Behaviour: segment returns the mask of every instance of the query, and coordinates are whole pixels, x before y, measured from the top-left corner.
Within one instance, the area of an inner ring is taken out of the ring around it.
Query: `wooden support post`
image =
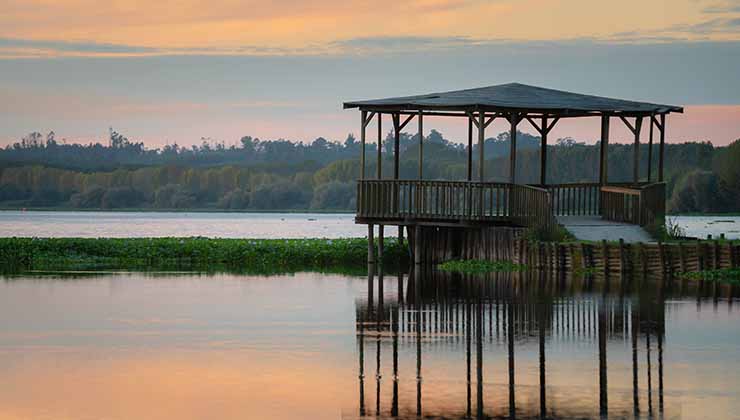
[[[546,366],[545,343],[545,337],[546,331],[545,324],[547,315],[545,312],[544,305],[537,305],[537,311],[539,315],[538,319],[539,363],[539,377],[540,399],[540,418],[546,418],[547,414],[546,401]]]
[[[374,248],[374,225],[372,224],[368,224],[368,264],[372,264],[375,263]]]
[[[515,395],[515,359],[514,336],[514,306],[513,302],[507,302],[508,312],[507,332],[508,350],[508,361],[509,383],[509,418],[516,418]]]
[[[400,155],[399,157],[400,149],[400,115],[396,113],[392,115],[394,127],[394,168],[393,179],[398,181],[400,173]]]
[[[688,272],[687,268],[686,259],[684,248],[682,242],[679,242],[677,246],[678,246],[680,262],[681,271],[682,273],[686,273]]]
[[[376,177],[378,180],[382,179],[382,115],[379,111],[377,114],[377,158]]]
[[[607,390],[608,386],[607,355],[607,330],[607,316],[605,306],[606,302],[603,301],[599,303],[597,326],[598,324],[599,358],[599,385],[600,397],[599,399],[600,413],[603,419],[608,416],[608,394]]]
[[[540,130],[541,137],[540,166],[540,185],[542,186],[546,185],[546,181],[547,153],[547,136],[548,134],[547,117],[542,117],[541,124],[541,132]]]
[[[510,126],[511,124],[510,133],[510,183],[515,185],[516,181],[516,130],[519,116],[515,113],[510,113]]]
[[[602,115],[601,120],[601,129],[600,152],[600,173],[599,182],[602,187],[608,183],[608,153],[609,131],[609,127],[610,119],[609,115]]]
[[[422,111],[419,111],[418,118],[419,147],[418,166],[418,179],[421,180],[423,179],[423,141],[424,137],[423,130],[423,118]]]
[[[413,230],[414,232],[414,262],[417,266],[421,264],[422,260],[421,249],[422,249],[421,228],[419,225],[415,225]],[[421,270],[418,267],[414,270]]]
[[[365,156],[366,150],[365,152],[366,136],[366,129],[367,111],[363,110],[361,113],[361,124],[360,139],[361,143],[360,164],[360,170],[359,179],[363,181],[365,174]]]
[[[651,173],[652,169],[653,141],[653,137],[655,117],[652,114],[649,118],[650,122],[649,139],[648,158],[647,177],[647,181],[651,183],[652,175]]]
[[[604,276],[607,277],[609,276],[609,251],[606,240],[602,240],[602,256],[604,267]]]
[[[640,134],[643,117],[636,117],[635,125],[634,130],[634,148],[633,152],[634,154],[633,181],[635,184],[639,183],[640,173]]]
[[[663,183],[664,177],[664,151],[665,135],[666,127],[665,114],[661,114],[660,119],[660,138],[659,153],[658,176],[658,181]]]
[[[473,120],[471,116],[468,116],[468,148],[467,153],[468,151],[467,160],[467,181],[472,181],[472,177],[473,169],[472,167],[473,163],[473,148],[472,150],[473,142],[473,133],[472,135]]]
[[[379,264],[383,264],[384,239],[384,225],[380,224],[378,226],[378,244],[377,259]]]
[[[485,164],[484,145],[485,137],[484,114],[481,110],[478,115],[478,136],[479,158],[479,181],[484,183],[484,168]]]
[[[394,153],[393,151],[394,162],[393,179],[398,181],[400,174],[400,134],[402,127],[400,120],[400,114],[396,113],[391,115],[394,129]],[[394,183],[392,190],[392,200],[393,200],[391,208],[393,213],[397,213],[399,209],[399,188],[397,183]],[[402,232],[399,227],[399,239],[402,234]]]

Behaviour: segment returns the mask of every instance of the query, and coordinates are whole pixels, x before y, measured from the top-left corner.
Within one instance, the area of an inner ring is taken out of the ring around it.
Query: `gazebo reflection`
[[[720,296],[736,297],[735,289],[712,285],[691,286],[685,282],[658,282],[647,279],[606,279],[553,277],[541,272],[495,273],[479,276],[455,275],[417,266],[418,272],[408,275],[394,275],[392,280],[370,269],[367,298],[355,301],[359,360],[359,416],[472,418],[544,418],[665,416],[663,357],[664,353],[666,297],[695,295],[699,305],[711,298],[715,303]],[[594,406],[578,398],[560,398],[554,407],[549,405],[548,354],[562,342],[594,345],[593,364],[571,374],[574,378],[598,371],[598,405]],[[464,352],[465,364],[450,363],[465,381],[464,404],[444,404],[449,395],[463,392],[445,387],[425,390],[425,356],[428,352],[449,354],[451,359]],[[609,348],[620,344],[631,352],[632,383],[631,397],[609,385],[609,376],[621,373],[615,366],[610,372]],[[517,384],[517,352],[536,351],[537,391]],[[374,405],[366,406],[366,372],[374,372]],[[408,372],[414,372],[415,394],[399,392],[399,370],[405,372],[403,379],[407,384],[413,380]],[[384,398],[382,373],[390,362],[392,396]],[[504,359],[508,372],[486,372],[488,364]],[[399,351],[413,357],[416,366],[399,366]],[[490,375],[509,383],[501,390],[490,384]],[[389,350],[393,353],[389,360],[382,357]]]

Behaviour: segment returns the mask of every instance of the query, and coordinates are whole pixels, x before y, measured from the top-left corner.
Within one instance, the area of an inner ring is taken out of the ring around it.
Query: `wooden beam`
[[[635,122],[634,131],[633,129],[634,137],[634,148],[633,152],[634,156],[633,175],[633,183],[639,183],[640,171],[640,134],[642,123],[643,117],[636,117]]]
[[[484,113],[479,111],[478,117],[478,121],[477,125],[478,127],[478,135],[479,157],[479,181],[484,183],[484,166],[485,162],[484,149],[484,135],[485,131],[484,120]]]
[[[358,109],[370,112],[391,113],[398,113],[401,115],[417,115],[421,111],[426,116],[462,117],[466,117],[470,110],[468,109],[450,110],[414,109],[400,108],[366,107],[359,107]],[[555,113],[548,110],[534,109],[519,110],[520,113],[525,113],[531,117],[538,118],[545,116],[552,118],[558,117],[563,118],[597,117],[602,114],[598,111],[586,111],[588,112],[579,111],[563,112]],[[508,109],[489,109],[483,112],[489,117],[494,114],[498,117],[504,117],[511,111]],[[624,113],[620,115],[628,117],[633,117],[637,115],[646,116],[650,114],[644,113]]]
[[[412,114],[407,117],[403,123],[401,123],[398,129],[399,131],[403,129],[403,128],[416,116]],[[419,116],[421,114],[420,112]]]
[[[546,129],[546,133],[548,133],[553,129],[556,124],[560,119],[560,117],[555,117],[551,123],[550,124]],[[545,117],[544,117],[542,118],[547,118]]]
[[[400,129],[401,131],[400,122],[400,116],[397,114],[393,114],[392,116],[394,127],[394,170],[393,179],[398,180],[400,173]]]
[[[620,115],[619,117],[632,133],[635,134],[636,130],[636,128],[627,120],[625,116]],[[639,117],[636,117],[636,121],[638,118]]]
[[[664,177],[664,152],[665,134],[666,128],[665,123],[665,119],[666,115],[661,113],[660,118],[660,141],[659,150],[658,181],[663,183]]]
[[[382,114],[378,112],[377,117],[377,158],[376,177],[378,180],[382,179]]]
[[[515,185],[516,177],[516,128],[518,124],[519,120],[519,115],[516,113],[511,113],[509,117],[510,122],[511,126],[510,133],[510,183]]]
[[[528,121],[533,128],[541,135],[543,134],[543,127],[547,127],[545,125],[541,126],[536,123],[530,116],[525,116],[524,118]],[[546,121],[546,117],[543,117],[543,121]]]
[[[484,124],[484,128],[487,128],[497,117],[497,115],[492,115]]]
[[[468,112],[467,114],[469,119],[471,119],[476,128],[479,129],[480,127],[477,119],[476,118],[475,113],[471,112]]]
[[[365,171],[365,158],[366,150],[365,152],[366,138],[367,115],[367,111],[361,111],[361,123],[360,140],[361,144],[360,163],[360,170],[359,179],[362,180],[364,179]]]
[[[609,133],[610,115],[602,115],[601,120],[601,128],[600,151],[600,169],[599,182],[602,186],[608,183],[608,153]]]
[[[549,130],[545,129],[540,131],[541,137],[540,166],[541,164],[540,173],[540,185],[546,185],[546,181],[547,153],[547,135]],[[542,117],[541,124],[542,127],[547,127],[547,117]],[[529,123],[532,123],[531,119]]]
[[[653,140],[654,124],[655,119],[652,114],[649,118],[650,122],[649,139],[648,158],[647,177],[647,181],[651,183],[651,177],[652,177],[651,173],[652,169]]]
[[[364,119],[363,128],[368,126],[371,121],[376,114],[376,112],[370,112],[368,116]],[[367,111],[362,111],[365,112],[367,115]]]
[[[472,170],[473,160],[473,153],[472,149],[473,141],[472,129],[473,125],[473,119],[470,115],[468,118],[468,139],[467,162],[467,181],[472,181],[472,176],[473,168]]]
[[[418,178],[419,180],[423,179],[423,140],[424,136],[423,127],[423,116],[421,112],[419,112],[418,119],[419,148],[418,167]]]

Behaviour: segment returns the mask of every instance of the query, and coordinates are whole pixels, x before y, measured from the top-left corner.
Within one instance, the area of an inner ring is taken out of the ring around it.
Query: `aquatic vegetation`
[[[210,271],[218,270],[258,273],[275,273],[313,270],[365,268],[367,260],[367,240],[363,238],[339,239],[215,239],[198,237],[188,238],[0,238],[0,263],[4,271],[43,270],[123,269],[130,270],[168,269]],[[398,265],[407,254],[393,237],[385,241],[385,263],[390,266]]]
[[[736,285],[740,285],[740,268],[724,268],[720,269],[706,270],[690,272],[681,274],[681,277],[693,280],[704,280]]]
[[[456,260],[448,261],[438,265],[437,268],[443,271],[454,272],[459,272],[469,274],[474,274],[492,272],[507,272],[522,271],[526,269],[526,265],[516,264],[510,261],[498,261],[474,260]]]

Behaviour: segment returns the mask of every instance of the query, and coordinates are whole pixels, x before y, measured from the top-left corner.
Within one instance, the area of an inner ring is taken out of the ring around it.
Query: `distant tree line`
[[[0,206],[7,208],[62,207],[88,209],[206,209],[245,210],[352,210],[355,205],[355,181],[359,174],[360,143],[350,134],[343,143],[319,138],[310,143],[242,137],[237,147],[204,139],[201,145],[185,148],[173,144],[160,149],[149,149],[112,130],[109,143],[69,144],[57,141],[53,131],[45,136],[34,132],[0,151]],[[740,144],[739,140],[726,147],[715,147],[706,141],[666,145],[665,164],[669,212],[740,212]],[[599,147],[564,138],[548,146],[548,183],[597,181]],[[424,174],[427,179],[464,180],[467,173],[467,152],[464,145],[450,141],[433,129],[424,139]],[[508,176],[509,134],[505,132],[484,141],[487,180],[504,182]],[[539,138],[519,132],[517,142],[517,175],[520,182],[539,183]],[[632,180],[632,144],[612,144],[609,148],[609,180],[615,182]],[[418,169],[418,135],[401,134],[401,178],[415,179]],[[383,142],[383,177],[391,178],[393,138],[390,132]],[[376,142],[366,144],[367,159],[366,176],[372,178],[376,173]],[[641,145],[641,174],[647,174],[647,145]],[[656,180],[658,148],[654,144],[652,174]],[[477,144],[472,151],[477,158]]]

